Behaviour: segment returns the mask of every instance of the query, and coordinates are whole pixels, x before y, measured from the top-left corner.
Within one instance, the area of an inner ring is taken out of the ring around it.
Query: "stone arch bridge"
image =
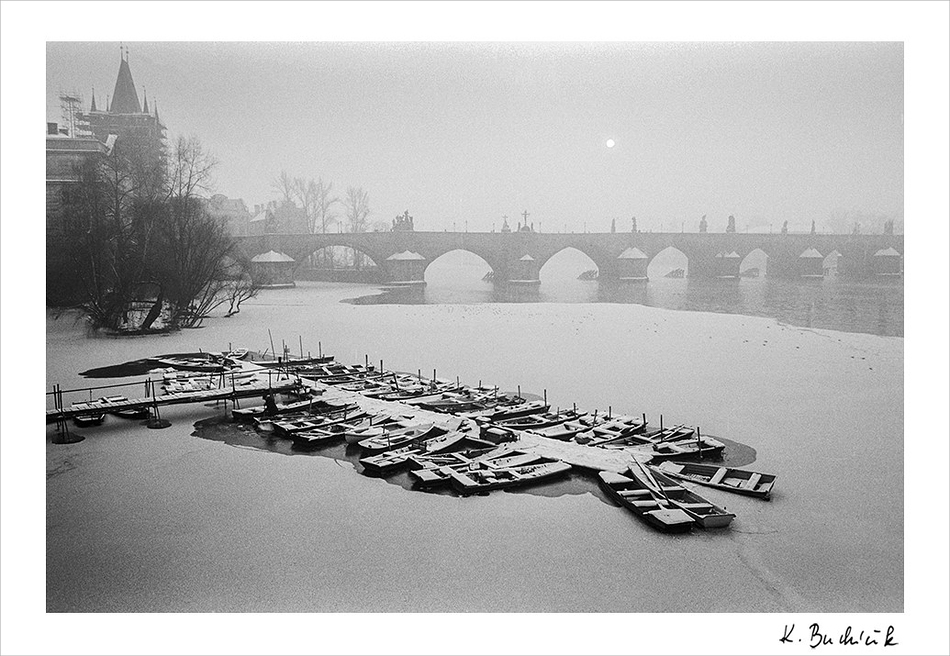
[[[330,246],[345,246],[367,255],[378,265],[382,281],[394,283],[423,283],[426,267],[440,256],[454,250],[469,251],[484,259],[493,270],[495,283],[538,283],[540,270],[546,261],[563,249],[574,248],[587,255],[597,265],[600,278],[610,280],[646,280],[648,265],[657,254],[670,247],[681,251],[688,260],[688,276],[701,278],[738,277],[741,260],[758,248],[768,256],[767,274],[774,277],[791,278],[822,274],[822,260],[831,253],[838,252],[838,274],[853,277],[898,275],[902,269],[903,235],[869,235],[721,233],[551,233],[517,232],[505,233],[392,231],[388,232],[308,234],[269,234],[239,238],[239,246],[249,258],[272,250],[286,254],[299,263],[320,249]]]

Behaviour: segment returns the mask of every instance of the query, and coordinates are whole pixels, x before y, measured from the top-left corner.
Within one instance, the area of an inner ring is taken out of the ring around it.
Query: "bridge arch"
[[[670,276],[669,274],[682,268],[684,278],[689,272],[689,256],[682,250],[673,245],[669,245],[656,252],[649,256],[647,267],[647,274],[650,279],[657,279],[667,277],[680,277],[678,276]]]
[[[495,270],[485,258],[472,250],[460,247],[445,251],[427,260],[423,274],[427,284],[446,282],[450,280],[455,280],[467,282],[480,281],[489,273]]]
[[[565,246],[544,259],[541,263],[538,272],[539,278],[543,283],[546,277],[550,279],[562,279],[566,278],[575,279],[589,271],[601,272],[602,266],[591,254],[576,246]]]
[[[767,275],[769,256],[767,252],[761,248],[755,248],[745,253],[740,263],[739,268],[740,276],[751,277],[762,277]],[[751,273],[756,270],[755,276]]]

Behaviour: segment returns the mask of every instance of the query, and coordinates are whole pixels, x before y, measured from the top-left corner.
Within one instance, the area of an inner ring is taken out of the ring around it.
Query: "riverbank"
[[[755,468],[779,475],[774,502],[709,494],[738,515],[731,531],[674,538],[649,531],[628,514],[587,494],[554,496],[500,493],[468,499],[416,493],[357,474],[349,464],[321,457],[287,457],[194,438],[193,422],[215,414],[214,408],[163,412],[174,426],[157,432],[111,417],[102,428],[84,429],[84,443],[47,446],[47,605],[49,611],[471,611],[494,612],[593,611],[900,612],[903,608],[903,340],[787,327],[767,319],[670,311],[634,305],[356,306],[338,303],[352,287],[316,284],[265,293],[246,304],[235,318],[211,320],[204,329],[162,337],[88,339],[64,319],[47,323],[47,380],[68,387],[84,383],[76,372],[168,352],[221,349],[229,343],[263,350],[270,327],[276,338],[316,351],[316,342],[343,361],[384,360],[386,368],[437,370],[441,376],[547,393],[554,404],[665,416],[667,422],[686,422],[757,449]]]

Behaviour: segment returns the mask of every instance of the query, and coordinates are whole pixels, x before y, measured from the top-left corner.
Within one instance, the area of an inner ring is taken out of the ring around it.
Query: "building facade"
[[[71,191],[79,182],[81,168],[89,161],[108,155],[115,141],[114,135],[108,136],[104,142],[90,136],[74,137],[61,132],[57,124],[51,123],[47,125],[46,148],[46,230],[56,229],[59,224],[58,219]]]

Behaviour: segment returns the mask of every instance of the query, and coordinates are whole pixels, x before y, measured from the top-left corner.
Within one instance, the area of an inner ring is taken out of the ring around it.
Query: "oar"
[[[640,469],[652,484],[664,497],[669,504],[671,502],[666,492],[662,487],[655,479],[652,474],[638,458],[634,457],[634,460]]]

